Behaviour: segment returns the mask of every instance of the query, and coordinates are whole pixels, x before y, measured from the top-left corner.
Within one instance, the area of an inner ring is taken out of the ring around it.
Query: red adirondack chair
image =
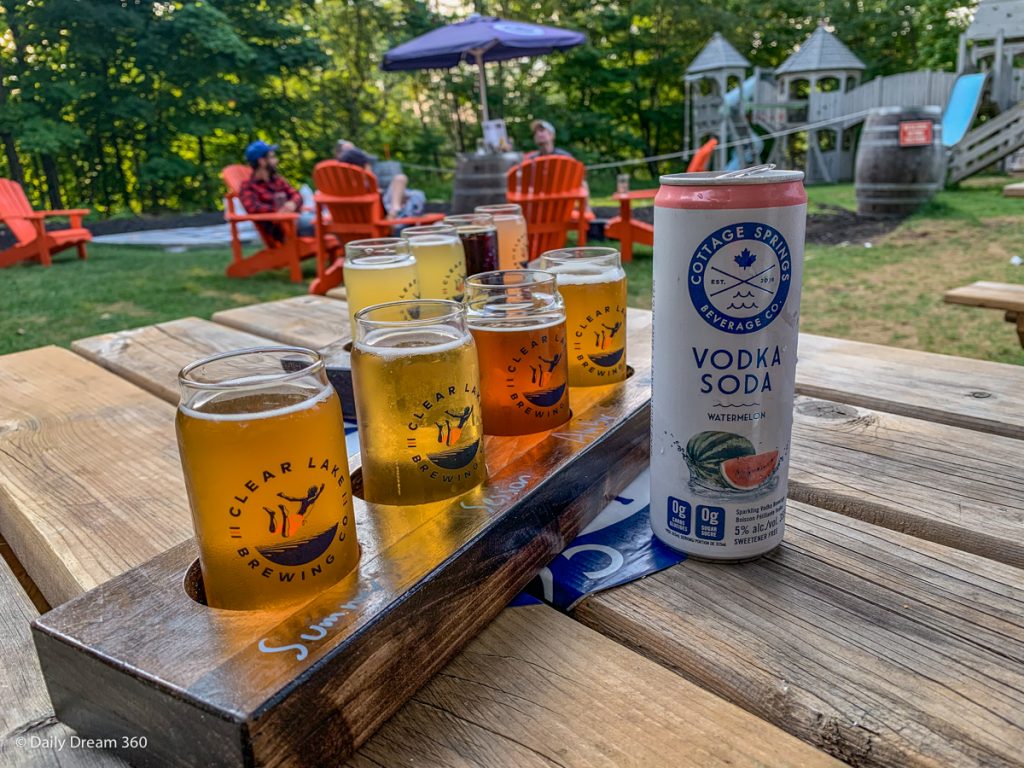
[[[298,237],[295,226],[300,214],[293,212],[261,213],[236,213],[236,206],[240,207],[239,196],[242,184],[251,177],[252,170],[249,165],[235,164],[226,167],[220,172],[227,189],[225,218],[231,226],[233,260],[226,270],[227,275],[233,277],[246,277],[267,270],[289,267],[292,282],[302,282],[301,260],[317,256],[318,240],[314,237]],[[243,245],[238,233],[238,223],[245,222],[273,222],[279,225],[284,236],[280,241],[256,227],[265,247],[253,255],[246,257],[243,252]],[[338,243],[327,242],[328,249],[337,249]]]
[[[376,177],[369,169],[332,160],[317,163],[313,172],[315,191],[317,239],[319,246],[317,254],[317,277],[310,286],[310,293],[321,294],[343,283],[344,260],[339,252],[335,258],[327,246],[327,238],[332,237],[341,245],[359,239],[389,236],[394,225],[417,225],[433,223],[442,219],[444,214],[426,214],[421,216],[392,219],[386,218]]]
[[[86,244],[92,240],[92,234],[81,225],[82,217],[89,213],[91,209],[81,209],[34,211],[21,186],[17,182],[0,178],[0,218],[17,240],[16,244],[0,253],[0,267],[10,266],[22,260],[37,259],[44,266],[51,266],[53,254],[75,245],[80,259],[86,259]],[[55,216],[61,216],[70,218],[70,229],[46,231],[43,220]]]
[[[567,156],[547,155],[526,160],[510,169],[506,174],[508,202],[520,204],[527,224],[529,259],[537,259],[544,251],[565,247],[567,231],[577,229],[579,245],[585,245],[588,223],[586,215],[586,192],[583,186],[584,167],[581,162]]]

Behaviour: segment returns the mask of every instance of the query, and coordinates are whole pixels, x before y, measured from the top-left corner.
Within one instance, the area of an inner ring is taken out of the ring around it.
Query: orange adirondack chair
[[[17,182],[0,178],[0,218],[17,240],[16,244],[0,253],[0,267],[10,266],[22,260],[37,259],[44,266],[52,265],[52,254],[76,245],[79,259],[86,259],[86,244],[92,240],[92,234],[81,225],[82,216],[89,214],[90,209],[77,209],[42,211],[34,211],[22,188]],[[46,231],[44,224],[45,217],[68,216],[71,225],[69,229]]]
[[[506,174],[508,202],[521,205],[527,225],[529,256],[531,260],[538,258],[545,251],[564,247],[568,230],[577,229],[580,245],[585,245],[588,222],[585,214],[587,195],[583,187],[584,167],[581,162],[567,156],[547,155],[526,160],[510,169]]]
[[[327,160],[316,164],[313,173],[315,191],[317,240],[319,247],[317,253],[317,275],[310,287],[309,293],[322,294],[343,283],[344,260],[339,253],[335,259],[328,246],[327,238],[334,238],[340,246],[357,239],[387,237],[394,225],[418,225],[436,222],[444,218],[444,214],[426,214],[422,216],[393,219],[386,218],[376,176],[369,169],[333,160]]]
[[[248,165],[236,164],[225,167],[220,174],[227,188],[225,218],[231,226],[233,260],[226,270],[227,275],[233,277],[247,277],[262,271],[286,267],[290,269],[291,282],[302,282],[301,260],[316,256],[318,244],[316,237],[298,237],[295,227],[300,214],[292,212],[237,214],[235,208],[243,183],[250,178],[252,170]],[[256,227],[265,247],[257,253],[247,257],[243,253],[243,246],[238,234],[238,223],[245,222],[274,222],[281,227],[284,236],[280,242]],[[332,247],[338,248],[335,242]]]

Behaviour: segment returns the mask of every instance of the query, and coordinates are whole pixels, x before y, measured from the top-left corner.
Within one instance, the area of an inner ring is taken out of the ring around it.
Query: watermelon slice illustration
[[[722,462],[720,467],[721,475],[730,488],[746,491],[757,488],[769,480],[775,471],[778,464],[779,454],[777,450],[753,455],[736,457]]]

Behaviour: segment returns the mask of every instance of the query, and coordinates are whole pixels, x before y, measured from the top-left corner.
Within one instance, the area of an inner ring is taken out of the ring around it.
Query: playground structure
[[[728,170],[763,161],[805,168],[807,183],[828,183],[853,180],[855,150],[861,125],[872,108],[938,106],[942,111],[940,135],[947,152],[947,180],[953,184],[1007,157],[1024,146],[1024,70],[1014,66],[1016,56],[1024,55],[1024,0],[981,0],[968,30],[960,36],[957,72],[917,71],[877,77],[861,83],[866,65],[834,34],[821,25],[775,70],[753,66],[717,31],[686,70],[685,151],[692,151],[714,136],[719,141],[714,166]],[[983,102],[993,116],[975,126]]]

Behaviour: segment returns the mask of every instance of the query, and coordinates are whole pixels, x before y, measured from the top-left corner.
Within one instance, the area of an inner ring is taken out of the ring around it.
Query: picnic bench
[[[1024,765],[1024,375],[1022,368],[803,334],[800,340],[788,527],[782,547],[751,564],[719,565],[688,560],[640,581],[588,596],[566,614],[544,604],[508,607],[362,745],[347,765],[616,765],[671,766],[767,765]],[[42,609],[65,601],[190,538],[191,528],[173,429],[177,369],[199,356],[255,343],[283,342],[322,347],[348,334],[345,303],[331,297],[303,296],[216,313],[211,321],[191,318],[83,339],[67,350],[48,346],[0,357],[0,381],[7,400],[0,426],[0,532],[10,567],[0,560],[0,686],[0,763],[6,765],[123,766],[118,750],[56,748],[72,732],[52,717],[27,624]],[[638,309],[629,322],[645,322]]]
[[[944,295],[944,301],[948,303],[1003,310],[1005,320],[1016,325],[1017,333],[1022,347],[1024,347],[1024,284],[1014,284],[980,281],[972,284],[947,291]]]

